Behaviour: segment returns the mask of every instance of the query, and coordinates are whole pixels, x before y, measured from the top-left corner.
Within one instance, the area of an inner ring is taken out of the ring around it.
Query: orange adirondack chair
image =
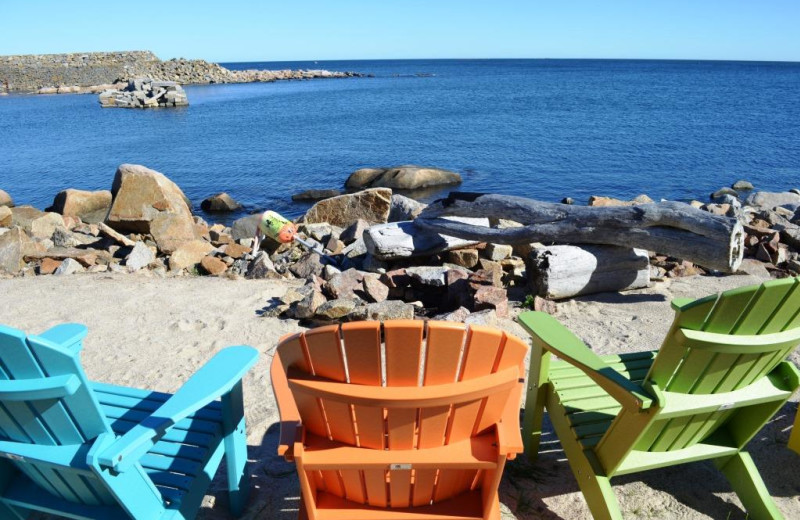
[[[505,462],[523,451],[519,425],[519,408],[524,378],[524,358],[529,347],[521,340],[496,329],[446,322],[400,320],[384,322],[358,322],[328,326],[281,338],[271,366],[272,383],[281,414],[279,454],[296,463],[302,494],[300,517],[316,520],[500,519],[498,488]]]

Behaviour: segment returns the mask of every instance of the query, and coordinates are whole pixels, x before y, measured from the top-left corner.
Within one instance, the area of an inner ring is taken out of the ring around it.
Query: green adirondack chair
[[[800,385],[800,372],[785,358],[800,342],[800,278],[790,278],[733,290],[696,300],[680,299],[672,302],[677,317],[659,351],[605,356],[598,356],[552,316],[537,312],[522,313],[518,320],[534,336],[523,430],[526,454],[533,460],[537,455],[544,406],[548,414],[588,505],[595,519],[622,518],[609,481],[610,477],[710,458],[731,484],[752,519],[783,518],[744,447]],[[564,361],[551,362],[551,353]]]
[[[226,458],[231,511],[238,515],[243,510],[249,489],[248,476],[245,472],[246,448],[241,379],[257,359],[257,350],[241,346],[221,350],[173,395],[89,382],[80,364],[79,355],[87,329],[81,325],[64,323],[34,337],[0,325],[0,519],[25,519],[33,510],[75,519],[123,519],[159,520],[193,518],[224,454]]]

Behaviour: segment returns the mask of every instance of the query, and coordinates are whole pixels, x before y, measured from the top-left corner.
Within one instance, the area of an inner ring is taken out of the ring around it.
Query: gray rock
[[[414,319],[415,314],[413,305],[397,300],[386,300],[379,303],[371,303],[360,309],[354,313],[354,317],[361,320],[368,320],[381,321],[403,319]]]
[[[316,223],[312,224],[304,224],[303,228],[306,234],[310,237],[321,243],[325,242],[327,238],[329,238],[332,233],[332,226],[327,223]]]
[[[363,239],[359,239],[352,243],[343,249],[341,254],[342,254],[348,258],[352,259],[366,254],[368,250],[366,245]]]
[[[131,271],[136,271],[148,266],[150,263],[155,261],[156,257],[152,250],[141,241],[136,243],[126,259],[125,265]]]
[[[343,191],[336,189],[312,189],[297,193],[292,195],[291,199],[294,201],[317,201],[341,195]]]
[[[352,268],[338,274],[334,274],[327,282],[324,287],[326,292],[334,299],[347,298],[351,298],[359,296],[354,291],[361,291],[364,277],[364,273]]]
[[[231,227],[231,234],[234,240],[251,239],[256,235],[256,232],[261,221],[262,214],[260,213],[240,218],[235,221]]]
[[[298,319],[308,319],[314,316],[320,307],[327,302],[325,297],[322,292],[316,289],[312,289],[302,300],[298,301],[294,307],[293,312],[294,316]]]
[[[483,251],[483,256],[488,259],[494,261],[498,261],[503,260],[511,256],[513,252],[513,249],[511,245],[500,244],[496,244],[490,243]]]
[[[319,276],[322,274],[324,267],[321,262],[319,255],[315,253],[307,252],[299,261],[289,266],[289,271],[299,278],[308,278],[315,275]]]
[[[399,194],[392,194],[391,207],[388,219],[388,222],[396,222],[412,220],[416,218],[428,205]]]
[[[738,180],[731,186],[733,190],[742,191],[751,190],[755,189],[754,188],[753,184],[746,180]]]
[[[54,271],[53,275],[59,276],[62,275],[68,275],[80,272],[84,272],[85,268],[76,260],[71,258],[66,258],[68,259],[63,260],[60,266]]]
[[[323,279],[328,281],[332,279],[336,274],[340,274],[341,270],[334,266],[329,264],[324,266],[322,276]]]
[[[710,197],[713,201],[717,201],[727,195],[733,196],[734,197],[738,197],[738,192],[732,188],[724,187],[716,191],[711,194]]]
[[[438,266],[415,266],[413,267],[406,268],[406,273],[414,280],[423,285],[435,287],[444,287],[446,284],[446,274],[449,268]]]
[[[282,279],[283,277],[276,271],[273,263],[270,259],[268,254],[262,250],[250,264],[246,272],[245,277],[249,279]]]
[[[243,207],[242,205],[225,192],[221,192],[207,198],[201,202],[201,209],[208,212],[228,212],[235,211]]]
[[[754,192],[746,200],[746,205],[753,206],[763,209],[771,209],[788,204],[800,204],[800,195],[792,192]]]
[[[361,300],[354,298],[338,298],[326,302],[322,304],[316,309],[315,316],[325,319],[336,320],[344,317],[353,312]]]
[[[477,312],[472,312],[463,322],[470,325],[475,325],[496,327],[498,323],[498,317],[496,311],[488,309]]]
[[[343,230],[338,238],[347,245],[348,245],[362,238],[364,231],[370,227],[370,223],[362,219],[358,219],[358,220]]]
[[[388,263],[378,259],[374,256],[368,253],[364,257],[362,263],[362,270],[372,273],[382,273],[386,271],[388,267]]]
[[[572,205],[574,204],[574,199],[570,197],[566,197],[561,200],[561,204]]]
[[[455,310],[450,312],[437,315],[432,318],[433,320],[444,321],[456,322],[463,323],[469,317],[470,313],[469,309],[462,306]]]

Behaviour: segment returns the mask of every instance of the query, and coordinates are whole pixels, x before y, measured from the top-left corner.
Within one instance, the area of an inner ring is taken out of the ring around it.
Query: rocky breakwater
[[[141,108],[172,107],[185,106],[189,105],[186,93],[180,85],[172,81],[157,81],[147,78],[131,79],[123,90],[108,89],[99,95],[99,101],[102,107]]]
[[[140,77],[147,77],[159,81],[172,81],[182,84],[238,83],[325,78],[338,78],[361,77],[365,75],[354,72],[338,72],[323,70],[230,70],[217,64],[201,60],[174,59],[163,61],[150,51],[125,51],[63,54],[0,56],[0,92],[37,92],[43,94],[82,93],[98,93],[111,88],[122,88],[128,80]]]

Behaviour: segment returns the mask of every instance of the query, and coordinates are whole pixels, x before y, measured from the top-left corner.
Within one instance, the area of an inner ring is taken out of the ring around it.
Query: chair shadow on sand
[[[736,496],[721,472],[714,467],[710,461],[701,461],[620,476],[613,479],[612,484],[625,517],[670,515],[670,511],[645,510],[626,507],[626,492],[629,497],[631,492],[623,489],[623,485],[640,482],[647,488],[669,494],[689,510],[711,518],[744,519],[748,517],[737,499],[731,502],[717,495],[724,493]],[[579,501],[584,501],[554,430],[545,415],[539,458],[535,463],[530,463],[524,455],[507,465],[500,494],[501,501],[518,520],[546,520],[563,518],[547,507],[546,499],[576,493]],[[793,421],[798,407],[797,403],[788,402],[746,447],[751,455],[772,497],[796,497],[800,492],[800,466],[798,456],[786,446]],[[645,508],[655,503],[642,501]]]

